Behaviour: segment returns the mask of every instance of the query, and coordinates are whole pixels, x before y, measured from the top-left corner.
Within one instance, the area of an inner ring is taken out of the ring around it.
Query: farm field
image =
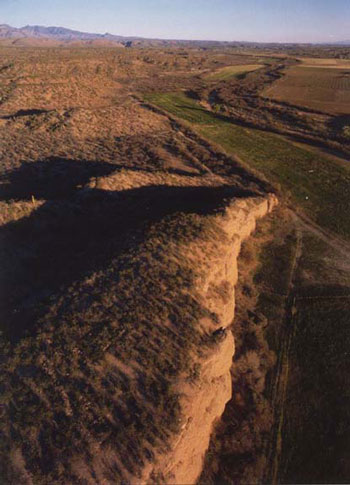
[[[350,451],[344,423],[349,419],[349,395],[347,391],[349,384],[349,360],[347,351],[350,336],[347,323],[350,309],[350,264],[349,253],[340,253],[329,241],[295,219],[290,223],[294,230],[294,258],[282,245],[274,254],[271,250],[275,243],[264,249],[270,253],[270,258],[262,263],[263,276],[260,280],[264,289],[260,296],[261,309],[269,316],[270,325],[267,337],[270,343],[270,348],[274,348],[278,357],[278,363],[274,371],[276,379],[270,379],[268,389],[278,416],[275,429],[276,443],[270,450],[272,468],[265,478],[267,482],[273,480],[277,483],[341,483],[350,475],[346,457]],[[279,272],[283,273],[283,267],[288,269],[290,274],[290,286],[280,285],[285,298],[285,314],[282,326],[280,317],[276,316],[280,310],[280,302],[271,291]]]
[[[350,288],[333,289],[331,296],[322,288],[313,288],[313,297],[308,290],[296,298],[295,335],[289,363],[294,372],[290,376],[286,396],[288,403],[282,431],[285,447],[280,469],[280,480],[284,483],[302,483],[322,482],[326,477],[327,483],[337,483],[340,477],[349,477],[349,462],[344,458],[350,453],[350,446],[347,434],[347,423],[349,419],[349,380],[350,360],[348,354],[350,339],[348,320],[350,312]]]
[[[263,67],[261,64],[254,64],[250,65],[249,64],[245,65],[241,65],[227,66],[222,68],[217,71],[205,76],[205,79],[210,80],[214,80],[218,81],[223,80],[228,80],[232,78],[238,77],[246,73],[251,72]]]
[[[350,61],[346,59],[324,58],[314,58],[302,57],[297,59],[301,62],[303,66],[308,67],[322,67],[327,68],[332,67],[330,68],[345,69],[350,69]]]
[[[322,226],[333,231],[350,240],[350,225],[348,216],[350,208],[350,170],[328,158],[294,145],[289,141],[274,134],[243,127],[233,123],[206,109],[182,93],[167,93],[147,96],[147,99],[158,106],[176,116],[191,123],[198,133],[219,145],[229,154],[236,155],[251,168],[257,170],[270,180],[280,185],[284,195],[290,194],[292,203],[300,206],[310,218]]]
[[[264,91],[262,95],[281,101],[286,102],[337,115],[344,115],[350,113],[350,65],[347,61],[347,63],[329,66],[328,64],[309,64],[292,67],[286,70],[284,77],[273,84]]]
[[[315,232],[283,209],[279,209],[259,224],[256,234],[245,243],[242,250],[237,297],[237,315],[234,325],[237,348],[236,367],[232,369],[235,394],[213,436],[200,483],[216,484],[221,480],[225,483],[344,483],[349,475],[348,457],[349,449],[345,423],[349,421],[349,364],[348,350],[350,335],[347,323],[350,310],[350,253],[339,252],[320,232]],[[242,378],[242,369],[246,369],[247,361],[255,359],[255,365],[248,383]],[[263,379],[266,384],[262,397],[257,390]],[[248,315],[253,315],[255,322],[252,326]],[[241,440],[244,444],[244,454],[239,445]]]
[[[267,374],[264,398],[254,397],[261,374],[247,384],[241,377],[240,371],[233,371],[233,385],[239,396],[233,397],[212,440],[201,479],[205,483],[214,485],[222,478],[230,483],[312,483],[316,478],[336,482],[349,476],[345,458],[349,448],[344,433],[344,422],[348,422],[349,397],[346,392],[349,363],[347,351],[350,336],[346,324],[349,316],[350,280],[349,250],[345,253],[338,253],[337,246],[327,245],[333,240],[326,232],[330,230],[348,240],[350,236],[350,227],[348,223],[350,176],[349,167],[320,154],[317,150],[310,151],[280,136],[239,126],[200,106],[180,93],[154,96],[153,101],[176,116],[186,120],[199,134],[224,148],[227,153],[238,155],[243,162],[279,185],[281,198],[288,193],[293,210],[301,208],[307,216],[327,231],[323,234],[318,228],[315,235],[308,227],[287,219],[281,224],[281,215],[275,217],[274,228],[269,231],[273,238],[264,248],[260,256],[261,263],[253,283],[244,279],[246,263],[250,267],[254,252],[245,261],[243,249],[241,284],[237,294],[238,316],[234,325],[237,342],[237,369],[245,368],[247,359],[253,359],[252,352],[260,363],[259,372]],[[268,322],[263,338],[257,325],[239,333],[248,320],[246,291],[253,287],[258,294],[248,305],[250,314],[259,314],[258,322],[266,318]],[[244,456],[231,436],[247,441]],[[274,439],[265,441],[264,434],[271,426]],[[338,420],[340,424],[331,432],[332,424]],[[248,409],[242,409],[242,401],[250,404]],[[276,414],[272,425],[271,414]]]
[[[345,431],[350,418],[349,372],[350,218],[350,133],[348,87],[349,60],[334,57],[350,54],[343,48],[331,50],[304,46],[244,47],[179,44],[97,47],[96,41],[89,49],[82,44],[57,48],[6,46],[0,47],[0,237],[1,271],[0,332],[1,367],[0,386],[4,396],[2,440],[0,446],[0,473],[5,485],[91,483],[187,483],[174,477],[173,470],[192,466],[193,457],[198,457],[197,485],[272,483],[327,481],[345,483],[350,471],[345,459],[350,450]],[[286,83],[292,75],[309,90],[301,102],[280,100],[264,93]],[[335,109],[308,107],[306,103],[315,95]]]

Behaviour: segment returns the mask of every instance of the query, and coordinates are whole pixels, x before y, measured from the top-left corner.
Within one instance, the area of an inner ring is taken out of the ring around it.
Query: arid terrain
[[[112,38],[59,41],[39,35],[33,40],[9,35],[0,40],[0,120],[1,384],[1,480],[7,484],[35,484],[196,483],[200,484],[307,483],[348,483],[350,479],[350,392],[350,217],[350,48],[340,47],[175,44],[145,43]]]

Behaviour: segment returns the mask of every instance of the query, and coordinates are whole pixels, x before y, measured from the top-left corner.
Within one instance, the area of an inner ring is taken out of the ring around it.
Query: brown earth
[[[261,60],[259,53],[227,49],[171,48],[166,49],[72,48],[68,49],[0,47],[1,105],[0,229],[1,245],[1,345],[4,353],[1,387],[4,396],[1,450],[1,475],[6,483],[99,483],[147,481],[173,483],[198,478],[213,424],[220,417],[231,394],[229,372],[233,350],[232,331],[220,329],[232,323],[235,303],[236,262],[242,240],[254,229],[256,219],[270,211],[275,204],[272,186],[182,124],[141,102],[143,93],[183,89],[215,109],[216,102],[224,105],[224,115],[245,123],[288,134],[305,142],[324,143],[326,148],[347,153],[343,128],[336,117],[264,99],[262,90],[281,77],[286,67],[296,62],[285,55]],[[238,289],[238,315],[234,329],[238,351],[233,382],[238,391],[227,407],[222,429],[229,434],[228,449],[251,459],[231,463],[220,478],[234,469],[235,476],[255,477],[267,467],[258,448],[275,418],[267,398],[261,396],[276,359],[264,340],[265,317],[255,310],[258,300],[255,290],[244,287],[244,277],[252,288],[255,283],[246,272]],[[208,81],[208,74],[232,65],[251,65],[259,62],[266,67],[231,81]],[[242,262],[247,270],[255,267],[244,252]],[[273,240],[273,224],[262,238]],[[233,416],[241,428],[226,426]],[[251,421],[261,430],[248,433]],[[213,468],[202,475],[213,478]],[[289,240],[285,232],[279,238]]]
[[[154,69],[145,52],[119,59],[114,51],[61,52],[25,51],[3,51],[2,145],[0,201],[1,209],[2,292],[1,311],[4,356],[2,386],[4,399],[2,452],[2,476],[6,483],[50,483],[120,481],[182,477],[191,471],[193,482],[199,474],[213,421],[219,418],[230,395],[229,371],[234,342],[230,333],[222,341],[212,333],[233,318],[233,280],[223,274],[221,283],[214,280],[218,271],[236,274],[234,267],[241,239],[253,229],[255,220],[273,207],[266,195],[268,186],[241,167],[238,162],[201,140],[187,128],[176,125],[166,116],[147,110],[134,96],[127,96],[136,72],[145,77]],[[208,401],[199,413],[198,389]],[[197,438],[198,422],[206,424]]]
[[[264,91],[264,95],[275,100],[282,101],[306,107],[335,115],[349,115],[350,97],[350,64],[345,62],[341,64],[330,64],[329,62],[320,64],[307,62],[287,70],[284,77]]]

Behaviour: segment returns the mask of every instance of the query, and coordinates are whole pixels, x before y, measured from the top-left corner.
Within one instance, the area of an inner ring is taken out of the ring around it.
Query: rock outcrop
[[[195,483],[202,469],[204,455],[209,445],[209,440],[214,423],[220,418],[228,401],[232,394],[230,370],[234,353],[234,338],[229,328],[213,346],[212,350],[194,365],[199,370],[193,382],[186,379],[178,383],[178,389],[181,396],[182,422],[180,434],[173,437],[169,452],[158,455],[155,465],[145,467],[141,482],[160,477],[167,483]],[[216,222],[222,229],[222,237],[218,240],[211,240],[202,245],[192,245],[183,249],[183,257],[196,266],[198,278],[195,290],[201,300],[201,304],[207,308],[210,314],[216,314],[216,318],[203,320],[201,324],[204,331],[213,334],[215,329],[228,327],[233,322],[235,306],[234,288],[237,281],[237,261],[242,241],[255,229],[256,221],[270,212],[277,203],[276,197],[270,194],[266,197],[251,198],[234,200],[226,208],[223,214],[215,216]]]
[[[232,393],[230,373],[235,341],[229,328],[234,316],[238,257],[242,240],[254,230],[256,220],[269,212],[277,202],[274,195],[257,195],[228,185],[218,186],[212,176],[209,186],[178,187],[176,178],[165,187],[153,186],[113,191],[113,183],[109,191],[85,190],[75,200],[76,204],[52,222],[52,208],[39,207],[33,223],[34,234],[43,234],[46,227],[60,240],[55,254],[73,262],[76,250],[69,256],[65,235],[70,242],[73,235],[85,251],[83,259],[92,263],[94,269],[83,276],[76,270],[80,279],[50,298],[33,334],[19,340],[15,352],[7,354],[2,381],[6,384],[4,414],[5,443],[9,451],[3,466],[4,483],[104,483],[195,483],[200,473],[214,423],[221,416]],[[37,251],[43,264],[47,242],[39,240]],[[92,219],[96,223],[88,245],[84,239],[90,234]],[[20,315],[29,312],[26,305]],[[53,264],[50,252],[48,267]]]

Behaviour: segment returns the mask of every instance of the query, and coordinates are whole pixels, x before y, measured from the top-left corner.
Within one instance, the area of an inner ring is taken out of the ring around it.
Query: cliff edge
[[[22,249],[29,246],[39,254],[43,280],[54,275],[61,284],[53,291],[40,295],[33,280],[30,296],[23,293],[21,304],[16,309],[11,345],[4,346],[1,380],[4,402],[2,409],[3,429],[1,474],[5,483],[15,484],[48,483],[143,483],[147,482],[194,483],[199,475],[214,422],[220,417],[231,394],[230,368],[234,351],[234,340],[229,328],[234,316],[234,287],[237,280],[237,260],[242,240],[254,230],[256,219],[268,213],[276,203],[276,196],[256,194],[242,188],[204,181],[202,186],[176,186],[176,179],[166,186],[151,185],[134,188],[85,189],[66,200],[40,205],[29,216],[3,227],[3,237],[13,249],[13,241],[20,241],[15,248],[22,263],[16,270],[28,270],[27,279],[36,272],[32,261]],[[70,263],[69,269],[62,264],[65,257]],[[36,302],[39,295],[42,302],[39,307]],[[20,333],[24,323],[28,331]]]
[[[198,246],[194,244],[183,248],[183,258],[196,267],[197,277],[194,290],[209,314],[215,315],[214,320],[208,318],[201,321],[202,330],[212,336],[212,347],[208,354],[197,360],[194,365],[197,370],[194,383],[184,379],[176,385],[181,397],[182,423],[180,431],[173,439],[168,452],[158,456],[156,464],[145,471],[141,481],[149,481],[152,476],[161,476],[166,483],[195,483],[202,469],[204,455],[209,445],[210,436],[215,421],[220,418],[228,401],[232,395],[230,370],[234,353],[234,338],[229,327],[234,318],[235,300],[234,288],[238,278],[237,261],[242,241],[254,231],[257,219],[263,217],[273,209],[277,203],[276,197],[270,194],[266,197],[251,198],[232,201],[225,209],[224,213],[214,218],[222,232],[219,238]]]

